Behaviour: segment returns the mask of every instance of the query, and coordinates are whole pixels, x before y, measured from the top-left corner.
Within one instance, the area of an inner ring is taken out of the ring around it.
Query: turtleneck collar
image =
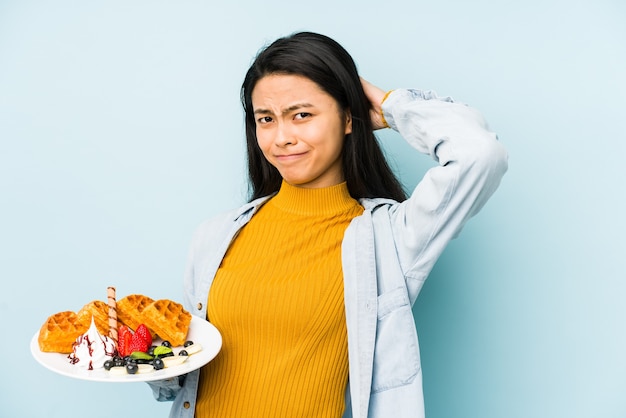
[[[303,188],[291,185],[283,180],[279,192],[268,202],[274,205],[278,208],[287,212],[300,215],[330,215],[343,212],[354,207],[358,202],[349,195],[346,181],[336,185],[322,188]]]

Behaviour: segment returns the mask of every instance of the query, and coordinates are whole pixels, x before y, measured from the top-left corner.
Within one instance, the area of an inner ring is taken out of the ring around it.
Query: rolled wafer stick
[[[107,287],[107,295],[109,310],[108,316],[109,324],[109,337],[113,339],[116,345],[118,341],[118,329],[117,312],[116,295],[116,291],[115,287]]]

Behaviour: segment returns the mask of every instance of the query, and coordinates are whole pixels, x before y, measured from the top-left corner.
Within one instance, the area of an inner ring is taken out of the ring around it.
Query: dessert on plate
[[[98,300],[92,301],[82,307],[78,312],[68,311],[59,312],[49,316],[41,327],[38,336],[39,349],[43,352],[53,352],[72,355],[76,344],[81,344],[91,327],[102,337],[109,339],[114,343],[116,352],[118,349],[118,330],[123,326],[128,327],[133,334],[144,325],[150,335],[150,340],[158,338],[168,342],[172,346],[180,346],[185,343],[191,321],[191,314],[183,308],[181,304],[168,299],[155,300],[145,295],[133,294],[116,301],[114,288],[108,287],[108,303]]]

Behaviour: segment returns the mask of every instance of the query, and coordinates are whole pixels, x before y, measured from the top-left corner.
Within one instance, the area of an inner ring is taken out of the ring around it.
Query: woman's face
[[[265,157],[279,172],[284,180],[291,185],[308,188],[319,188],[335,185],[344,181],[341,163],[341,152],[345,135],[351,133],[352,126],[350,115],[342,112],[334,98],[322,90],[316,83],[305,77],[297,75],[273,74],[262,77],[255,85],[251,97],[256,123],[256,132],[258,144]]]

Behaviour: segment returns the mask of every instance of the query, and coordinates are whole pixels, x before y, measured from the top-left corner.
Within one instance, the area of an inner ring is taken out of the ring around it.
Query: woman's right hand
[[[370,112],[370,116],[374,130],[376,130],[389,127],[384,121],[382,114],[382,103],[386,93],[385,91],[374,85],[362,78],[360,78],[364,91],[371,105]]]

